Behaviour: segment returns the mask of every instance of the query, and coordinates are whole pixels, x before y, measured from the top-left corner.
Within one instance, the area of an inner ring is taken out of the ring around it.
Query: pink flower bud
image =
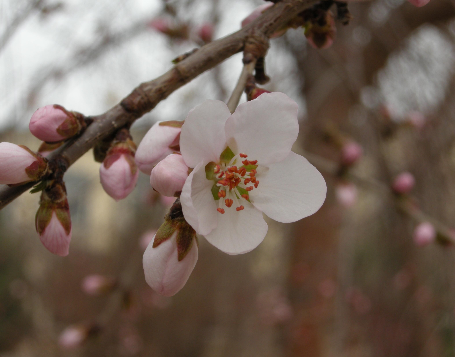
[[[47,106],[40,108],[34,112],[30,121],[29,128],[32,134],[39,139],[48,142],[56,142],[65,140],[79,133],[84,125],[82,117],[74,113],[69,112],[64,108],[58,105],[47,105]]]
[[[343,165],[349,166],[354,164],[359,160],[362,155],[363,151],[361,146],[357,143],[352,141],[348,141],[350,142],[345,143],[342,148],[341,151],[341,161]]]
[[[149,27],[159,32],[166,34],[170,30],[169,21],[163,18],[155,18],[148,23],[148,27]]]
[[[325,23],[321,25],[319,21],[307,23],[305,30],[305,35],[309,44],[313,47],[317,49],[324,49],[328,48],[333,44],[336,33],[336,28],[334,19],[332,13],[328,11],[326,14]]]
[[[83,324],[68,326],[61,334],[59,338],[58,342],[60,346],[66,349],[74,349],[81,346],[88,338],[95,335],[99,332],[100,328],[96,325],[92,323],[93,324]]]
[[[136,185],[139,173],[135,164],[134,157],[127,153],[108,156],[100,167],[100,178],[102,186],[106,193],[117,201],[126,197],[132,192]]]
[[[147,282],[150,287],[160,294],[166,296],[173,296],[185,285],[190,275],[193,270],[198,258],[198,249],[197,242],[192,238],[191,244],[183,258],[179,261],[179,247],[177,243],[177,237],[180,231],[176,230],[171,237],[165,240],[158,245],[154,247],[156,243],[156,235],[153,242],[150,243],[145,252],[143,258],[143,262],[145,277]]]
[[[416,245],[420,246],[424,246],[434,242],[436,238],[436,231],[434,227],[431,223],[427,222],[423,222],[416,226],[416,227],[413,234],[413,238]]]
[[[180,151],[179,142],[182,122],[163,122],[154,124],[144,137],[138,147],[135,158],[139,170],[149,175],[155,165],[171,153]]]
[[[0,145],[0,184],[17,184],[39,180],[47,171],[48,166],[46,161],[42,157],[35,154],[24,146],[21,146],[6,142],[2,142]]]
[[[95,296],[102,295],[111,291],[115,288],[116,284],[116,279],[112,277],[109,277],[101,275],[95,275],[90,275],[85,277],[82,282],[82,289],[86,294]]]
[[[206,43],[212,42],[214,30],[213,24],[210,23],[206,23],[201,26],[198,31],[198,36]]]
[[[182,155],[178,154],[171,154],[158,163],[151,172],[150,181],[152,187],[161,194],[165,196],[175,196],[182,191],[185,182],[188,176],[188,168],[183,159]]]
[[[415,184],[415,179],[413,175],[411,173],[407,172],[403,172],[396,177],[392,185],[392,187],[393,191],[399,194],[408,194],[413,188]]]
[[[421,7],[429,3],[431,1],[429,0],[408,0],[411,4],[417,7]]]
[[[63,183],[56,183],[42,191],[40,205],[35,218],[35,226],[42,243],[51,253],[62,256],[68,255],[71,238],[72,228],[68,202],[66,196],[66,190]]]
[[[266,3],[254,9],[252,13],[244,19],[242,20],[241,25],[242,28],[253,22],[255,20],[263,14],[266,10],[274,5],[273,3]],[[270,36],[271,38],[275,38],[283,35],[286,31],[287,30],[279,30]]]
[[[350,183],[341,183],[336,186],[336,197],[338,201],[342,206],[347,207],[351,207],[356,203],[357,197],[357,188],[354,184]]]

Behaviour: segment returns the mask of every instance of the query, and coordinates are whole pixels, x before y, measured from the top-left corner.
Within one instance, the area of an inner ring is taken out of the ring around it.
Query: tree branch
[[[284,26],[300,12],[319,2],[318,0],[283,0],[264,12],[258,19],[235,33],[206,45],[177,64],[166,73],[152,81],[143,83],[118,104],[103,114],[93,117],[93,122],[81,136],[65,144],[62,148],[58,149],[49,156],[50,161],[60,154],[71,165],[90,149],[94,146],[97,141],[111,134],[120,128],[131,124],[146,113],[151,111],[158,103],[166,98],[172,93],[204,72],[212,68],[238,52],[242,51],[247,40],[256,37],[263,41],[264,37],[268,38],[276,31]],[[7,186],[0,187],[0,210],[13,200],[32,187],[34,183],[30,183],[11,188]]]

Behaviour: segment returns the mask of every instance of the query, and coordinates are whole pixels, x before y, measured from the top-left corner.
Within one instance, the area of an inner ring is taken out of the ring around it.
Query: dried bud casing
[[[185,285],[198,259],[198,248],[196,234],[194,230],[184,219],[180,202],[177,200],[172,207],[163,224],[156,233],[154,240],[150,243],[145,252],[143,258],[143,262],[145,277],[149,286],[157,292],[165,296],[173,296]]]
[[[135,160],[140,171],[149,175],[155,165],[171,153],[180,151],[179,145],[181,128],[184,122],[182,121],[170,121],[164,122],[156,123],[146,134],[139,145],[136,153]]]
[[[121,131],[109,150],[100,168],[100,179],[102,186],[106,193],[117,201],[126,197],[132,192],[136,185],[139,173],[134,159],[136,147],[127,130],[123,129],[126,131]]]
[[[40,155],[35,154],[29,149],[27,147],[6,142],[2,142],[0,145],[0,184],[20,184],[38,180],[48,172],[48,165],[47,160]]]
[[[35,221],[36,230],[40,237],[42,243],[51,253],[62,256],[68,256],[72,230],[71,224],[71,220],[65,186],[63,181],[54,180],[49,182],[49,184],[42,192],[40,202],[40,206],[36,214]]]
[[[321,12],[317,17],[311,19],[306,23],[305,28],[305,35],[307,39],[309,44],[313,47],[317,49],[325,49],[330,47],[333,43],[336,33],[336,28],[334,19],[333,14],[329,11],[325,12]]]
[[[185,182],[188,176],[188,167],[180,154],[171,154],[158,163],[153,169],[151,173],[150,180],[151,185],[156,191],[165,196],[171,197],[172,196],[179,196]]]
[[[30,121],[29,128],[32,134],[39,139],[48,142],[59,142],[70,138],[80,133],[82,129],[86,126],[82,115],[78,113],[68,111],[60,105],[48,105],[47,106],[40,108],[34,112]]]

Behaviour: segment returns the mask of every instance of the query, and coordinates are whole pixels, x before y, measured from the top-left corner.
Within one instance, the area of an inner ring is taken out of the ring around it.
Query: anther
[[[242,160],[242,164],[247,165],[249,164],[249,161],[248,160],[244,160],[243,162]]]
[[[244,209],[244,206],[242,205],[238,207],[237,206],[236,211],[240,211]]]
[[[245,168],[241,168],[238,173],[242,176],[244,176],[246,173],[246,169]]]
[[[246,158],[248,156],[245,154],[241,153],[238,155],[242,158]]]
[[[228,170],[228,171],[232,173],[236,173],[238,172],[238,168],[235,166],[231,166],[233,167],[229,167]]]
[[[224,190],[220,190],[218,193],[218,197],[221,198],[225,197],[226,196],[226,192]]]
[[[251,180],[250,178],[246,179],[245,178],[244,183],[245,185],[249,183]]]
[[[253,186],[249,186],[245,189],[248,191],[249,191],[253,190]]]
[[[229,181],[227,180],[221,180],[219,181],[218,182],[218,183],[224,186],[229,186]]]
[[[255,188],[257,188],[259,184],[259,181],[256,181],[254,185]]]
[[[220,172],[220,166],[218,165],[216,165],[214,169],[214,173],[216,173]]]
[[[217,208],[217,211],[222,214],[226,213],[225,212],[225,210],[221,208]]]
[[[220,175],[216,176],[219,178],[222,178],[224,176],[224,172],[221,172]]]
[[[225,203],[227,207],[231,207],[233,203],[233,200],[231,199],[227,199],[226,198]]]
[[[254,161],[250,161],[248,162],[252,165],[256,165],[258,161],[256,160],[252,160]]]
[[[243,199],[249,200],[249,195],[247,194],[242,194],[241,197],[245,198]]]

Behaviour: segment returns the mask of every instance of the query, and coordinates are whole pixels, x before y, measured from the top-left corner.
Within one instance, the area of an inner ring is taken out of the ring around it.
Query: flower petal
[[[257,175],[260,185],[250,193],[250,199],[254,206],[265,213],[269,217],[279,222],[288,223],[296,221],[313,214],[321,207],[325,199],[327,190],[325,181],[320,172],[303,157],[295,153],[291,152],[286,159],[280,162],[270,165],[269,170],[262,175]]]
[[[231,115],[225,103],[215,100],[209,100],[193,108],[189,113],[182,128],[180,140],[180,146],[181,152],[186,163],[190,167],[195,167],[199,162],[203,161],[206,163],[213,161],[218,163],[220,155],[226,146],[224,128],[227,118]]]
[[[249,252],[258,246],[263,240],[267,232],[268,227],[261,212],[255,208],[249,203],[245,201],[243,211],[236,211],[234,207],[226,208],[224,214],[217,213],[217,227],[210,233],[205,235],[205,238],[213,245],[222,251],[228,254],[241,254]]]
[[[206,180],[205,165],[202,161],[196,167],[185,182],[180,199],[181,199],[183,213],[186,220],[196,231],[199,234],[203,235],[207,234],[215,228],[217,223],[217,204],[213,197],[211,190],[213,183],[213,181]]]
[[[283,160],[289,153],[293,144],[297,138],[299,130],[297,117],[298,109],[298,105],[286,95],[278,92],[272,93],[264,93],[254,100],[239,105],[234,114],[227,120],[225,128],[227,145],[236,153],[244,153],[248,155],[248,159],[254,160],[258,160],[260,164],[267,165]]]

